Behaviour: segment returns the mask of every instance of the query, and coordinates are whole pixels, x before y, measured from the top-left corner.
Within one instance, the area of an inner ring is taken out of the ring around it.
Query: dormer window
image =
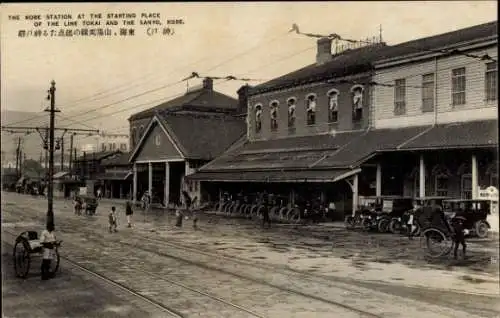
[[[288,107],[288,127],[291,128],[295,127],[296,113],[296,98],[295,98],[291,97],[293,98],[288,99],[287,103]]]
[[[353,121],[359,121],[362,119],[363,113],[363,95],[364,87],[360,85],[356,85],[351,88],[351,89],[353,105],[352,109],[353,113]]]
[[[270,127],[272,131],[276,131],[278,128],[278,110],[279,102],[277,101],[272,101],[270,104]]]
[[[262,104],[261,106],[260,104],[255,106],[255,130],[258,134],[261,131],[262,127],[261,116],[262,118]]]
[[[328,119],[330,123],[336,123],[338,120],[338,103],[339,91],[335,89],[332,89],[327,93],[329,105],[329,115]]]
[[[309,94],[306,98],[306,105],[307,121],[307,125],[315,125],[316,101],[316,95],[314,94]]]

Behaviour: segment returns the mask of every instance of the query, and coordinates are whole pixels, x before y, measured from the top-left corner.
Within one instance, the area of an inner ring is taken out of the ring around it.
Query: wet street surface
[[[134,215],[134,226],[130,229],[125,227],[124,207],[115,203],[119,212],[119,233],[107,233],[107,213],[113,203],[102,201],[95,217],[77,216],[73,214],[70,201],[55,201],[56,235],[65,241],[61,253],[70,260],[171,308],[182,317],[421,317],[498,317],[498,266],[493,260],[498,259],[498,243],[493,240],[470,241],[469,259],[457,261],[448,258],[430,261],[425,258],[419,240],[410,241],[403,236],[348,231],[338,225],[297,226],[276,224],[270,229],[261,229],[256,221],[226,218],[210,213],[200,214],[199,230],[192,229],[191,219],[185,220],[182,228],[175,228],[173,215],[166,213],[142,215],[138,210]],[[2,240],[11,240],[24,229],[42,230],[45,218],[46,200],[4,192],[2,214]]]

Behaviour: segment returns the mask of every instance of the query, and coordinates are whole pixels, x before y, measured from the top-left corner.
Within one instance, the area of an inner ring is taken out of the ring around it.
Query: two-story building
[[[392,47],[400,54],[392,58],[379,60],[375,65],[374,81],[392,86],[378,86],[373,95],[373,128],[378,129],[422,129],[421,133],[396,147],[398,149],[379,154],[375,160],[380,164],[390,161],[399,160],[400,173],[403,177],[401,190],[405,195],[420,196],[437,195],[458,198],[478,198],[479,187],[498,186],[497,154],[498,140],[498,76],[497,72],[498,44],[498,26],[496,21],[428,38],[406,43]],[[427,48],[431,50],[415,50],[415,48]]]
[[[138,201],[146,190],[153,194],[153,202],[165,205],[182,201],[181,191],[186,191],[193,197],[201,198],[201,190],[198,182],[192,182],[184,181],[184,177],[196,171],[196,169],[222,154],[228,147],[245,134],[246,94],[249,86],[243,86],[239,91],[240,101],[213,90],[213,79],[206,78],[201,86],[190,89],[183,95],[152,108],[133,115],[129,119],[132,150],[128,161],[133,165],[133,199]]]
[[[211,182],[211,188],[232,193],[266,192],[286,197],[291,205],[298,199],[335,202],[337,209],[345,213],[357,208],[359,195],[416,194],[408,189],[408,179],[415,175],[415,153],[435,149],[433,157],[457,159],[457,155],[448,156],[443,150],[452,148],[461,153],[470,148],[495,149],[498,143],[496,136],[496,103],[487,102],[497,93],[487,93],[486,88],[496,87],[496,72],[496,66],[464,55],[473,44],[480,57],[486,54],[496,59],[496,22],[391,46],[376,44],[331,55],[331,42],[327,39],[319,39],[316,63],[256,87],[250,91],[247,139],[199,170],[189,179]],[[461,173],[472,174],[474,158],[470,153],[463,156],[470,158],[459,164]],[[429,154],[427,164],[435,175],[443,173],[440,165],[436,168]],[[469,121],[473,118],[486,121],[449,126],[450,122]],[[440,183],[433,188],[428,194],[443,194]],[[463,66],[473,84],[460,77]],[[484,153],[485,161],[491,162],[491,150]],[[424,165],[419,153],[417,171]],[[432,103],[437,115],[427,113]],[[431,82],[432,72],[439,75]],[[467,115],[467,109],[472,109],[473,115]],[[491,166],[484,171],[493,171]]]

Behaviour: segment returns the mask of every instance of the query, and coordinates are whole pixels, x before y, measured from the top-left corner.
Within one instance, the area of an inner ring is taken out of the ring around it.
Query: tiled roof
[[[380,129],[370,130],[360,136],[355,138],[348,144],[338,152],[326,157],[315,166],[315,168],[332,167],[336,168],[340,167],[355,166],[379,151],[396,150],[398,146],[402,145],[426,130],[430,128],[430,126],[422,126],[420,127],[414,127],[391,129]]]
[[[437,125],[422,135],[401,147],[401,149],[409,150],[412,149],[454,148],[475,147],[480,147],[489,146],[494,147],[498,146],[498,120],[488,120],[486,121],[479,121],[460,123],[441,125]]]
[[[153,116],[157,112],[162,112],[168,110],[172,110],[180,108],[193,108],[209,110],[212,109],[217,109],[231,111],[235,111],[238,106],[238,101],[231,97],[213,90],[203,88],[198,90],[189,92],[183,95],[141,112],[132,115],[129,119],[130,120],[145,118]]]
[[[421,51],[415,48],[436,49],[452,45],[489,37],[494,36],[498,34],[498,24],[496,20],[492,22],[486,23],[454,31],[402,43],[388,47],[389,49],[385,55],[380,57],[379,60],[387,58],[396,57],[417,53]]]
[[[296,86],[336,77],[340,77],[370,71],[372,68],[371,63],[386,49],[386,45],[379,44],[364,47],[352,50],[348,50],[332,57],[332,60],[323,64],[312,64],[298,70],[251,88],[249,94],[253,95],[279,89]]]
[[[335,152],[354,138],[363,134],[359,132],[348,132],[338,133],[334,136],[328,135],[311,136],[280,139],[252,142],[248,142],[236,149],[219,157],[199,170],[201,171],[245,169],[276,169],[307,168],[327,155]]]
[[[302,181],[304,182],[309,181],[321,181],[325,182],[329,181],[333,181],[345,174],[350,172],[350,170],[342,169],[336,170],[323,170],[325,171],[315,170],[287,171],[286,170],[280,171],[248,171],[236,173],[226,172],[200,172],[187,176],[188,179],[193,180],[227,181],[238,182],[284,182],[291,181],[295,182]]]
[[[272,80],[256,86],[250,90],[250,95],[258,94],[277,89],[281,89],[315,82],[332,78],[336,78],[371,71],[376,62],[385,59],[423,52],[422,49],[436,49],[451,45],[496,35],[498,34],[498,28],[497,21],[474,26],[434,36],[419,39],[390,46],[381,44],[364,47],[352,50],[348,50],[332,56],[332,60],[323,64],[312,64]]]
[[[129,164],[129,158],[130,154],[131,153],[128,152],[124,153],[119,153],[115,156],[109,157],[102,160],[101,165],[106,166],[128,166]]]
[[[185,156],[190,159],[201,159],[210,160],[224,153],[229,147],[243,136],[246,132],[246,124],[245,119],[229,115],[219,114],[195,113],[169,113],[162,117],[163,120],[175,139],[182,147]]]

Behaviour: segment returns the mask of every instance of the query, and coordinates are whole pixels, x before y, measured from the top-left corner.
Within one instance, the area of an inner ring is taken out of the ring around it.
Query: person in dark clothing
[[[262,221],[262,227],[266,227],[265,226],[267,223],[269,229],[271,226],[271,220],[269,214],[269,209],[267,204],[263,206],[262,212],[263,216]]]
[[[466,253],[466,244],[465,239],[464,226],[465,218],[462,216],[456,216],[452,219],[451,224],[453,228],[454,254],[454,258],[457,259],[457,253],[459,245],[462,245],[463,258],[465,259]]]
[[[129,200],[128,202],[127,200],[126,205],[126,215],[127,219],[128,227],[131,228],[131,218],[133,214],[132,206]]]

